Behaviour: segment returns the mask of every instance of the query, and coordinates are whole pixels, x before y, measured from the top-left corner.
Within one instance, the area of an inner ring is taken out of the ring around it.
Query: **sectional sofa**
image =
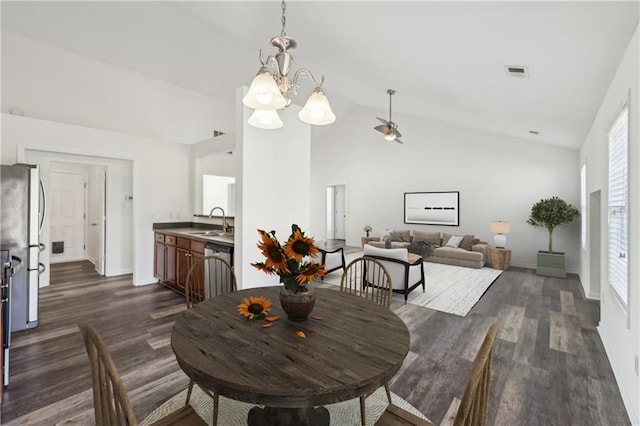
[[[387,234],[391,242],[391,248],[421,248],[426,249],[422,254],[425,261],[474,268],[482,268],[489,262],[489,245],[485,242],[478,239],[473,235],[457,235],[444,232],[427,232],[416,230],[390,230],[381,232],[381,236],[373,238],[368,244],[375,247],[384,248],[386,242],[382,240]]]

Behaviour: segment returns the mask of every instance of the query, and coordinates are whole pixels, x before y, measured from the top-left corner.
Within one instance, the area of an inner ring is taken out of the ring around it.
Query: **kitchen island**
[[[157,223],[153,224],[154,236],[154,275],[160,283],[183,295],[188,270],[193,264],[205,256],[212,255],[220,256],[233,265],[234,234],[223,232],[220,228],[208,224],[184,222],[182,223]]]

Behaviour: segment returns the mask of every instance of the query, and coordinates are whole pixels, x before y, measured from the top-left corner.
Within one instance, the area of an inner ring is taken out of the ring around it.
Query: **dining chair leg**
[[[217,426],[218,415],[219,401],[219,394],[216,392],[214,392],[213,403],[213,415],[212,426]]]
[[[194,380],[190,380],[188,390],[186,399],[185,403],[185,407],[189,405],[190,399],[192,392],[194,384]]]
[[[392,400],[390,390],[388,383],[384,383],[386,384],[384,385],[387,396],[390,405],[391,403],[392,405]]]
[[[362,426],[365,426],[366,413],[365,410],[365,397],[360,397],[360,402],[361,418],[361,422]]]

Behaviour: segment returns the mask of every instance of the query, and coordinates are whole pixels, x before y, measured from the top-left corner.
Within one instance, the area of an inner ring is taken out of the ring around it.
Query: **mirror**
[[[224,209],[226,216],[235,216],[235,177],[210,175],[204,174],[202,184],[202,214],[208,216],[212,208],[218,206]],[[219,211],[214,214],[220,215]]]

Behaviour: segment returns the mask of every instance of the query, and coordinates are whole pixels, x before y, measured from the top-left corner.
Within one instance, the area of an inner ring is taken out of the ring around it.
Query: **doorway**
[[[26,149],[23,162],[40,165],[41,175],[45,191],[49,197],[51,186],[51,172],[70,171],[60,169],[59,164],[71,166],[84,167],[88,176],[87,199],[85,227],[85,252],[84,259],[92,261],[97,272],[107,277],[132,273],[134,261],[133,244],[134,227],[133,214],[133,162],[129,160],[47,151],[36,149]],[[50,207],[45,214],[44,226],[39,240],[47,247],[40,254],[40,261],[46,266],[40,277],[40,287],[47,287],[51,283],[49,267],[52,255],[52,241],[50,233]]]
[[[87,172],[85,167],[73,165],[65,165],[61,163],[51,163],[49,201],[50,206],[49,221],[49,232],[51,240],[50,254],[50,263],[58,263],[82,260],[86,259],[86,221],[87,199],[86,195],[87,183]]]
[[[346,211],[346,185],[329,185],[326,190],[326,229],[325,236],[327,240],[346,240],[346,222],[347,218]]]
[[[588,297],[591,298],[601,300],[601,190],[593,191],[589,196],[589,293]]]

